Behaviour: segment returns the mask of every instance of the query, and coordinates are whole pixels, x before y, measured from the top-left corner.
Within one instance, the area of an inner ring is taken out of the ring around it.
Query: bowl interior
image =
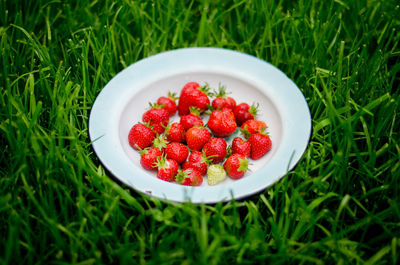
[[[237,104],[244,102],[250,104],[255,103],[259,103],[257,119],[265,121],[268,127],[267,130],[272,142],[272,147],[270,152],[259,160],[250,160],[249,171],[245,175],[241,180],[232,180],[228,178],[223,182],[217,185],[223,185],[233,181],[242,181],[247,177],[249,177],[259,169],[266,165],[279,148],[283,133],[282,117],[278,108],[274,103],[273,98],[266,92],[270,89],[265,89],[258,87],[249,80],[224,73],[218,73],[214,72],[190,72],[177,74],[161,78],[140,88],[135,88],[137,92],[128,100],[126,105],[122,110],[119,122],[119,142],[126,155],[133,164],[146,176],[156,178],[156,172],[143,169],[140,165],[140,157],[139,152],[130,147],[128,140],[128,135],[130,130],[133,125],[142,120],[142,115],[149,107],[149,102],[156,102],[160,96],[166,96],[169,92],[175,92],[178,96],[185,83],[194,81],[202,85],[208,84],[213,89],[218,89],[219,85],[224,85],[231,96],[236,100]],[[179,121],[180,117],[176,113],[169,121]],[[202,115],[203,122],[206,124],[208,117],[207,115]],[[229,145],[234,136],[226,138],[228,145]],[[203,181],[202,187],[208,186],[207,181]],[[237,135],[243,137],[241,133]]]

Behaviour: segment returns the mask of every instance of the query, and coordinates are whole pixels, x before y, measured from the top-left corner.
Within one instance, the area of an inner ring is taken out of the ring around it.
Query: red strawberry
[[[194,89],[199,89],[200,87],[200,85],[196,82],[190,82],[186,83],[184,87],[182,89],[181,93],[187,93],[187,91]]]
[[[206,157],[210,158],[211,162],[215,164],[218,163],[222,162],[225,157],[227,153],[227,145],[226,141],[222,138],[219,138],[213,137],[204,145],[203,150],[204,153]]]
[[[140,163],[144,169],[151,170],[156,169],[155,162],[158,160],[156,159],[162,156],[162,152],[159,148],[153,147],[150,147],[146,148],[140,153],[141,157]]]
[[[246,103],[241,103],[235,107],[234,112],[235,118],[238,125],[239,126],[240,126],[246,121],[250,119],[255,119],[257,113],[258,103],[257,105],[253,104],[254,105],[250,106]]]
[[[181,123],[176,122],[171,124],[167,127],[165,132],[167,140],[171,142],[184,142],[185,140],[185,129]]]
[[[189,114],[189,108],[192,106],[197,107],[201,112],[207,110],[210,103],[207,93],[208,93],[208,86],[201,87],[197,82],[191,82],[186,84],[182,90],[179,98],[178,107],[178,113],[180,116]]]
[[[158,98],[157,103],[157,104],[161,106],[162,105],[165,110],[169,113],[169,116],[171,116],[175,114],[177,110],[177,106],[175,100],[176,102],[177,97],[176,97],[175,93],[171,93],[169,92],[167,97],[161,96],[163,97]]]
[[[242,124],[241,128],[241,132],[243,133],[246,138],[249,138],[251,134],[261,132],[267,128],[267,126],[265,122],[263,121],[251,119],[252,120],[248,120]]]
[[[155,104],[150,104],[151,108],[143,114],[142,119],[143,122],[149,122],[152,127],[153,131],[157,134],[161,134],[164,132],[165,128],[168,124],[169,118],[169,113],[159,105]]]
[[[199,151],[193,151],[189,156],[187,161],[182,165],[182,169],[192,168],[197,170],[198,171],[204,176],[207,172],[208,165],[210,161],[211,160],[207,159],[203,153]]]
[[[225,108],[225,99],[222,98],[222,97],[218,97],[214,99],[211,104],[213,110],[220,110],[224,108]]]
[[[180,121],[181,125],[182,124],[186,131],[195,126],[203,126],[204,124],[202,120],[199,116],[200,116],[200,111],[199,109],[194,107],[190,107],[190,113],[186,115],[181,116]]]
[[[271,139],[269,137],[266,133],[255,133],[250,136],[248,140],[250,142],[251,146],[251,152],[250,157],[255,160],[260,158],[263,156],[271,149],[272,145]]]
[[[247,171],[248,167],[248,161],[246,157],[240,154],[232,154],[232,155],[228,157],[228,159],[224,162],[223,166],[228,175],[229,176],[233,179],[238,179],[242,178],[245,172]]]
[[[236,105],[236,102],[232,97],[226,96],[227,94],[226,90],[224,86],[220,86],[218,92],[214,92],[214,96],[216,96],[216,97],[212,102],[212,104],[211,104],[214,110],[219,110],[224,108],[228,108],[232,110],[233,111]]]
[[[236,105],[236,101],[231,97],[226,97],[225,100],[225,107],[231,109],[233,111],[235,109]]]
[[[166,156],[162,156],[157,159],[156,166],[158,170],[157,174],[157,178],[161,179],[165,181],[170,181],[168,182],[174,181],[179,169],[179,165],[175,160],[171,159],[166,159]]]
[[[208,121],[207,125],[216,137],[226,137],[230,135],[236,130],[237,126],[235,119],[234,113],[230,109],[224,108],[226,109],[218,110],[214,110],[211,114]]]
[[[141,124],[143,123],[138,123],[133,126],[130,130],[128,137],[128,141],[130,146],[137,150],[143,149],[147,147],[151,144],[155,137],[154,133],[151,129],[147,123],[147,125]]]
[[[231,149],[232,154],[238,153],[244,155],[242,156],[249,157],[250,155],[251,150],[251,146],[250,142],[246,141],[243,139],[239,137],[235,137],[232,142]]]
[[[178,173],[176,177],[176,181],[179,183],[183,185],[190,186],[199,186],[202,184],[203,180],[203,178],[200,172],[195,169],[191,168],[186,168],[188,169],[180,170]]]
[[[210,132],[204,127],[202,126],[197,126],[190,128],[186,133],[186,139],[187,145],[191,151],[198,151],[202,149],[205,144],[210,140],[211,136]]]
[[[182,164],[187,158],[189,153],[187,146],[181,143],[175,142],[173,142],[168,144],[165,150],[165,152],[167,159],[174,159],[178,164]]]

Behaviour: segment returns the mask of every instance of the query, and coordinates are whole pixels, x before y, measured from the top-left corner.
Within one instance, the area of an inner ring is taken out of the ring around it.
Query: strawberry
[[[162,135],[158,135],[154,140],[153,139],[152,146],[159,149],[163,152],[164,152],[166,147],[169,142],[167,140],[164,135],[160,134]]]
[[[195,89],[199,89],[200,87],[200,85],[196,82],[190,82],[186,83],[184,87],[182,89],[181,93],[187,93],[187,91]]]
[[[249,138],[251,134],[261,132],[267,128],[267,126],[265,122],[264,121],[251,119],[252,120],[248,120],[241,125],[241,129],[240,129],[246,138]]]
[[[149,148],[145,148],[144,150],[140,152],[141,158],[140,163],[144,169],[151,170],[156,169],[156,167],[154,164],[157,160],[157,158],[161,157],[163,153],[162,152],[159,148],[153,147],[147,147]]]
[[[186,139],[187,145],[191,151],[198,151],[202,149],[205,144],[210,140],[211,136],[210,132],[204,127],[202,126],[195,126],[191,128],[186,132]]]
[[[226,141],[222,138],[213,137],[204,145],[203,150],[205,156],[210,158],[211,162],[215,164],[218,163],[222,162],[225,157],[227,153],[227,145]]]
[[[248,167],[248,161],[246,157],[238,153],[230,155],[227,160],[224,162],[223,166],[228,175],[229,176],[233,179],[238,179],[242,178],[245,172],[247,171]]]
[[[157,173],[157,178],[161,179],[165,181],[170,181],[168,182],[174,181],[179,169],[179,165],[175,160],[171,159],[166,159],[165,155],[160,157],[158,158],[156,163],[155,164],[158,170]]]
[[[203,178],[200,172],[195,169],[191,168],[187,168],[179,171],[176,177],[176,181],[181,184],[183,185],[190,186],[199,186],[202,184],[203,180]]]
[[[208,121],[207,125],[216,137],[226,137],[230,135],[236,130],[237,126],[235,119],[234,113],[229,109],[225,108],[221,110],[214,110],[211,114]]]
[[[249,157],[250,155],[251,150],[251,146],[250,142],[243,139],[239,137],[235,137],[232,142],[231,149],[232,154],[238,153],[244,155],[242,156]]]
[[[128,138],[129,145],[133,147],[134,149],[139,150],[143,149],[147,147],[151,144],[155,137],[154,133],[151,129],[149,125],[147,124],[137,123],[139,124],[136,124],[131,128],[129,133]]]
[[[192,168],[197,170],[203,175],[205,175],[207,171],[207,167],[210,161],[211,160],[207,159],[203,153],[199,151],[194,151],[189,155],[188,160],[189,161],[184,162],[182,166],[182,169]]]
[[[182,124],[186,131],[193,127],[194,126],[203,126],[204,124],[201,118],[200,117],[200,111],[199,109],[194,107],[190,107],[190,113],[182,116],[181,115],[180,122]]]
[[[257,113],[258,105],[252,104],[254,105],[250,106],[246,103],[242,103],[240,104],[239,104],[235,107],[234,112],[235,118],[238,125],[239,126],[240,126],[246,121],[251,119],[255,119]]]
[[[256,133],[251,135],[248,140],[250,142],[251,146],[251,152],[250,157],[255,160],[260,158],[264,156],[271,148],[272,144],[271,140],[267,134],[263,132],[259,133]]]
[[[226,97],[225,100],[225,107],[231,109],[233,111],[235,109],[236,105],[236,101],[231,97]]]
[[[180,116],[189,114],[189,108],[192,106],[197,107],[202,112],[208,109],[208,105],[211,104],[207,94],[209,89],[207,85],[201,88],[198,83],[194,82],[188,82],[183,88],[180,95],[178,105],[178,113]]]
[[[225,108],[225,99],[221,97],[218,97],[214,99],[211,104],[212,110],[220,110],[224,108]]]
[[[174,159],[178,164],[182,164],[187,158],[189,154],[189,150],[188,150],[187,146],[181,143],[175,142],[173,142],[168,144],[165,150],[166,158],[169,159]]]
[[[216,92],[216,91],[212,94],[217,97],[212,101],[211,105],[214,110],[220,110],[224,108],[228,108],[232,110],[233,111],[236,105],[236,102],[232,97],[226,96],[227,94],[226,90],[224,86],[220,86],[218,92]]]
[[[169,113],[159,105],[150,103],[151,108],[144,113],[142,117],[142,121],[145,122],[149,122],[152,127],[153,125],[153,131],[157,134],[161,134],[164,132],[165,128],[168,124],[169,120]]]
[[[169,116],[171,116],[175,114],[177,110],[176,100],[177,98],[175,93],[170,93],[169,91],[168,96],[168,97],[163,96],[159,98],[158,99],[156,103],[161,106],[164,106],[161,108],[164,108],[169,114]]]
[[[222,165],[218,164],[212,164],[214,165],[210,165],[207,170],[207,181],[209,185],[214,185],[226,179],[226,172],[223,167]]]
[[[182,124],[181,124],[177,122],[170,124],[166,129],[165,133],[166,135],[166,139],[171,142],[184,142],[185,140],[185,129]]]

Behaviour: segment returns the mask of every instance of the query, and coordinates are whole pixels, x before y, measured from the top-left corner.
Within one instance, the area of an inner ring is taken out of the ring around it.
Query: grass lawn
[[[361,0],[311,1],[238,1],[95,1],[16,1],[0,0],[0,164],[0,264],[68,264],[72,263],[87,264],[115,263],[126,264],[217,264],[222,263],[323,264],[400,264],[400,96],[400,7],[398,1]],[[159,201],[136,192],[117,182],[106,172],[93,152],[88,134],[88,119],[91,107],[98,93],[110,79],[127,66],[141,59],[166,50],[194,46],[209,46],[227,48],[251,54],[271,63],[286,73],[300,88],[308,101],[312,116],[313,130],[309,146],[296,168],[273,186],[261,193],[239,201],[209,205],[178,204]]]

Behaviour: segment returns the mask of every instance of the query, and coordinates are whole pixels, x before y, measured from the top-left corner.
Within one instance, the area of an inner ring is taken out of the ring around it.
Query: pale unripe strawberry
[[[207,181],[209,185],[215,185],[221,182],[226,179],[227,175],[222,165],[218,164],[212,164],[214,165],[210,165],[207,170]]]

